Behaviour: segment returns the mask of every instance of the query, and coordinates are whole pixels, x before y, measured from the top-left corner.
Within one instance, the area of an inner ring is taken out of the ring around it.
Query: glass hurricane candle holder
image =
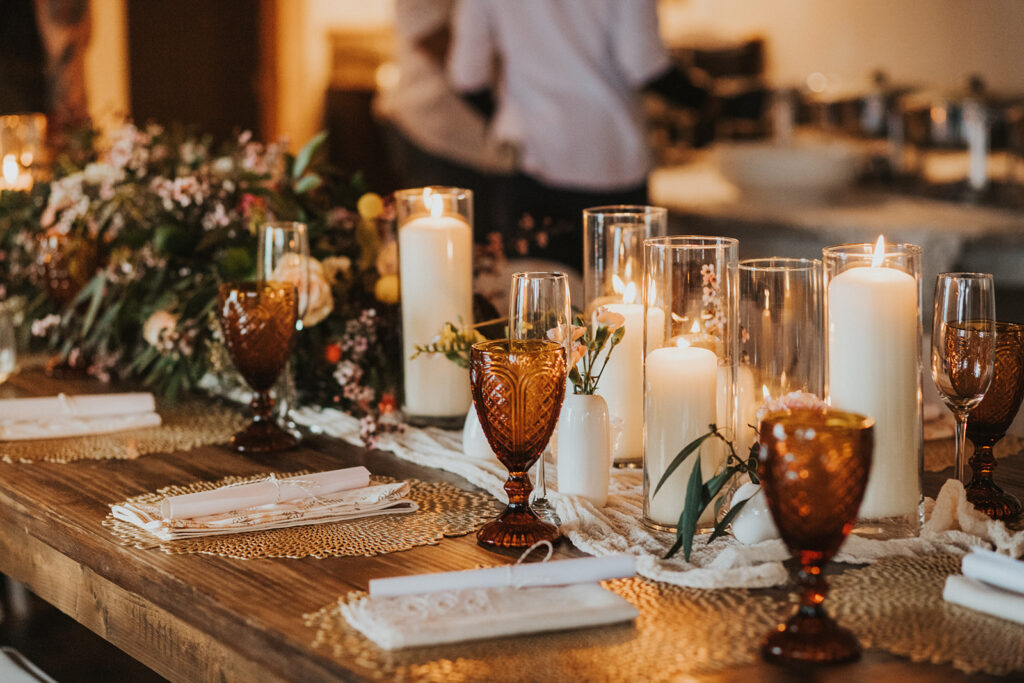
[[[887,244],[880,238],[877,244],[844,244],[824,249],[826,348],[826,397],[832,408],[868,415],[876,420],[874,462],[854,533],[880,538],[896,538],[916,535],[923,518],[921,480],[923,464],[922,363],[921,357],[922,327],[920,300],[921,249],[911,244]]]
[[[795,391],[811,393],[821,397],[824,390],[824,344],[822,336],[823,305],[822,301],[821,262],[817,260],[773,257],[740,261],[738,267],[738,366],[736,379],[737,441],[740,453],[746,453],[756,439],[756,414],[765,402]]]
[[[472,401],[467,371],[439,354],[424,354],[414,359],[415,347],[431,344],[447,322],[462,326],[473,323],[472,257],[473,194],[470,190],[447,187],[424,187],[395,192],[398,234],[404,385],[404,410],[408,421],[413,424],[457,428],[461,426]]]
[[[687,481],[698,462],[706,482],[724,460],[725,452],[719,439],[708,440],[677,469],[655,495],[654,490],[669,464],[688,443],[709,431],[709,426],[715,423],[728,438],[733,438],[733,395],[736,353],[737,240],[723,237],[683,236],[648,239],[645,243],[645,271],[643,280],[644,360],[644,521],[651,527],[674,531],[683,508]],[[708,506],[699,524],[705,529],[713,524],[713,505]]]
[[[599,307],[603,306],[626,317],[624,337],[606,366],[596,393],[604,398],[608,406],[611,429],[611,461],[617,466],[640,466],[643,454],[643,385],[642,374],[643,352],[643,321],[640,294],[642,287],[644,239],[665,236],[667,229],[667,210],[659,207],[620,205],[584,209],[584,274],[585,316],[590,321]]]
[[[0,190],[22,191],[26,192],[32,189],[34,182],[41,178],[41,169],[45,166],[46,149],[45,145],[47,120],[44,114],[38,113],[0,115]]]
[[[864,416],[840,411],[793,410],[768,414],[761,423],[759,474],[772,516],[783,540],[801,566],[796,578],[800,593],[800,606],[793,616],[768,634],[762,643],[762,655],[770,661],[825,664],[858,659],[861,649],[855,636],[832,620],[822,606],[828,588],[823,569],[850,532],[858,513],[872,467],[873,420]]]
[[[482,428],[493,451],[510,473],[504,488],[508,495],[508,505],[498,518],[481,528],[477,534],[478,543],[484,546],[508,548],[528,547],[542,540],[554,541],[559,535],[557,527],[541,520],[528,504],[532,487],[528,473],[549,441],[558,419],[566,384],[566,349],[560,344],[542,339],[489,341],[474,344],[471,351],[470,372],[473,399]]]

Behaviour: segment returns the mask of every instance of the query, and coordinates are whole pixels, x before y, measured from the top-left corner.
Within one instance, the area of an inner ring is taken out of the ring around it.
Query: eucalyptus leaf
[[[667,480],[682,463],[695,451],[699,448],[704,441],[713,436],[713,431],[701,436],[687,444],[677,455],[665,470],[654,491],[655,496]]]
[[[305,176],[298,180],[295,185],[295,190],[296,194],[305,194],[319,188],[323,183],[322,177],[314,173]]]
[[[99,307],[103,300],[105,277],[101,274],[94,277],[89,285],[92,290],[92,295],[86,315],[84,319],[82,330],[82,335],[87,335],[93,324],[99,311]]]
[[[327,137],[327,131],[321,131],[308,141],[296,155],[294,164],[292,170],[292,177],[297,180],[304,174],[314,156]]]
[[[700,462],[700,455],[693,468],[687,486],[687,490],[683,508],[677,527],[677,535],[681,541],[685,560],[689,562],[692,550],[693,541],[699,519],[707,505],[702,496],[703,483]]]

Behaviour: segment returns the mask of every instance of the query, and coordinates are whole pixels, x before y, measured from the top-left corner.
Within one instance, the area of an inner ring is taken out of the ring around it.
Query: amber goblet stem
[[[823,601],[829,590],[827,582],[823,575],[821,566],[804,564],[798,573],[796,578],[800,591],[800,604],[798,610],[799,616],[808,618],[819,619],[828,617],[823,605]]]

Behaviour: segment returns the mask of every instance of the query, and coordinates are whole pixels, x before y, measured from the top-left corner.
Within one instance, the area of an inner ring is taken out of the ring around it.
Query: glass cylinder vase
[[[728,438],[734,437],[734,381],[737,353],[736,345],[737,263],[738,241],[732,238],[693,236],[652,238],[646,241],[642,298],[644,306],[644,522],[655,528],[674,531],[682,510],[690,474],[698,463],[703,480],[708,481],[727,456],[720,440],[708,439],[678,467],[656,493],[656,487],[669,466],[687,444],[709,431],[713,423]],[[710,528],[714,521],[714,506],[709,504],[700,520],[701,528]]]
[[[667,230],[667,209],[648,206],[616,205],[590,208],[583,211],[584,229],[584,314],[589,321],[602,306],[626,317],[624,336],[602,373],[601,380],[595,393],[604,397],[608,407],[610,426],[610,446],[612,463],[618,467],[640,467],[643,457],[643,382],[642,377],[643,347],[642,304],[640,298],[643,270],[643,243],[646,239],[664,236]]]
[[[737,442],[740,454],[746,454],[757,439],[757,412],[767,402],[793,392],[807,392],[822,398],[824,391],[824,348],[823,335],[822,268],[820,260],[773,257],[740,261],[738,267],[738,300],[739,350],[736,380]]]
[[[422,354],[416,357],[416,347],[428,345],[436,339],[447,321],[463,328],[473,323],[472,292],[472,248],[473,196],[471,190],[451,187],[427,187],[402,190],[395,193],[398,236],[404,382],[404,412],[409,423],[457,428],[462,424],[472,400],[468,371],[439,354]]]
[[[921,479],[923,463],[922,375],[921,354],[922,330],[920,299],[921,247],[909,244],[886,244],[881,238],[877,244],[846,244],[823,249],[825,296],[826,346],[826,397],[833,408],[868,415],[876,420],[874,458],[855,533],[880,538],[896,538],[917,535],[922,515]]]

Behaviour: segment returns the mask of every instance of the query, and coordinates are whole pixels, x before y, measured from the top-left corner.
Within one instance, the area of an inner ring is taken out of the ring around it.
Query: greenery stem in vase
[[[715,424],[710,424],[708,432],[698,437],[686,445],[669,464],[655,488],[655,496],[668,479],[690,456],[695,454],[698,461],[694,465],[686,486],[684,502],[677,526],[676,541],[665,555],[665,559],[671,558],[682,548],[685,560],[690,561],[694,540],[701,515],[724,488],[734,477],[746,475],[751,483],[759,485],[758,469],[760,446],[756,438],[745,457],[740,456],[733,441],[729,440]],[[827,404],[816,395],[796,390],[777,399],[769,399],[757,412],[757,422],[770,413],[797,408],[823,410]],[[722,467],[707,481],[703,480],[699,451],[704,442],[712,438],[722,441],[728,449],[728,457]],[[726,533],[728,527],[748,502],[755,496],[756,492],[733,505],[717,523],[706,541],[710,543]],[[720,506],[725,502],[721,497],[715,505]],[[757,434],[758,428],[754,425],[748,425]],[[716,518],[720,509],[716,506]]]
[[[571,337],[570,370],[568,377],[573,387],[573,393],[577,395],[593,395],[596,389],[613,350],[623,339],[625,332],[625,317],[601,307],[595,317],[595,325],[587,326],[582,316],[576,315],[576,325],[572,325],[568,333]],[[564,341],[566,332],[558,329],[551,329],[547,334],[550,340],[560,343]],[[607,351],[602,354],[607,346]]]

